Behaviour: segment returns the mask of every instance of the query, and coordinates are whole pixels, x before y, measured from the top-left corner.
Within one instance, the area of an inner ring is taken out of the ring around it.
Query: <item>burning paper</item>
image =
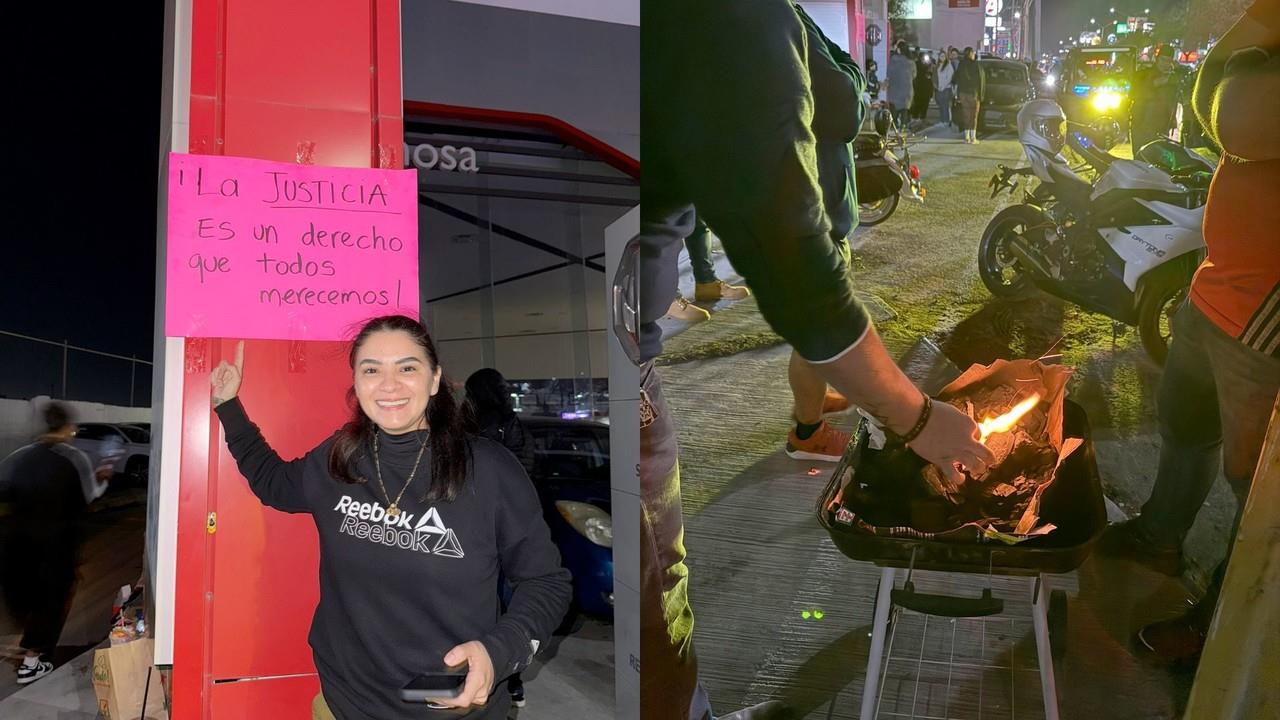
[[[949,523],[978,523],[986,534],[1025,536],[1039,533],[1039,498],[1051,483],[1061,462],[1082,443],[1077,439],[1064,440],[1062,426],[1063,401],[1070,370],[1061,366],[1047,366],[1031,360],[1008,361],[998,360],[990,366],[973,366],[939,394],[938,400],[953,405],[978,422],[982,441],[992,452],[996,459],[982,474],[963,469],[963,482],[955,485],[938,468],[931,466],[924,470],[924,479],[934,495],[950,500]]]

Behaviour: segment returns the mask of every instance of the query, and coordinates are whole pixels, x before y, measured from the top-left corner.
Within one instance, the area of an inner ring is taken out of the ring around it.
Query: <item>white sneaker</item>
[[[28,684],[50,673],[54,668],[52,662],[38,661],[36,665],[32,666],[24,664],[19,667],[17,674],[17,683],[20,685]]]

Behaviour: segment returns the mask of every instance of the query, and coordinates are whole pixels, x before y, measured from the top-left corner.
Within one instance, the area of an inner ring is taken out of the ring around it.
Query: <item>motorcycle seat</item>
[[[886,145],[885,139],[877,133],[859,133],[855,138],[853,142],[854,154],[856,159],[863,159],[882,156],[885,151]]]

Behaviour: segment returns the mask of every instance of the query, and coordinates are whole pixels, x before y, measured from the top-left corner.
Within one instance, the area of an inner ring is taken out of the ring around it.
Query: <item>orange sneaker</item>
[[[732,285],[722,280],[709,283],[695,283],[695,300],[699,302],[712,302],[722,300],[741,300],[751,295],[748,287]]]
[[[837,462],[841,459],[850,439],[850,434],[837,429],[823,421],[818,429],[806,440],[798,439],[794,426],[789,434],[786,446],[786,453],[790,458],[800,460],[811,460],[829,462]]]
[[[666,317],[690,323],[697,323],[710,319],[710,313],[706,310],[691,304],[686,298],[679,296],[674,300],[667,313]]]
[[[828,388],[823,403],[822,414],[840,413],[848,409],[851,405],[850,401],[840,393],[832,388]]]

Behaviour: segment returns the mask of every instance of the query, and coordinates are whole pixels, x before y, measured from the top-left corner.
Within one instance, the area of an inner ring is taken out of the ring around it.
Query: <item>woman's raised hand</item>
[[[212,405],[215,407],[236,397],[240,388],[243,376],[244,354],[244,342],[240,341],[236,346],[234,365],[224,360],[214,369],[211,375],[212,395]]]

